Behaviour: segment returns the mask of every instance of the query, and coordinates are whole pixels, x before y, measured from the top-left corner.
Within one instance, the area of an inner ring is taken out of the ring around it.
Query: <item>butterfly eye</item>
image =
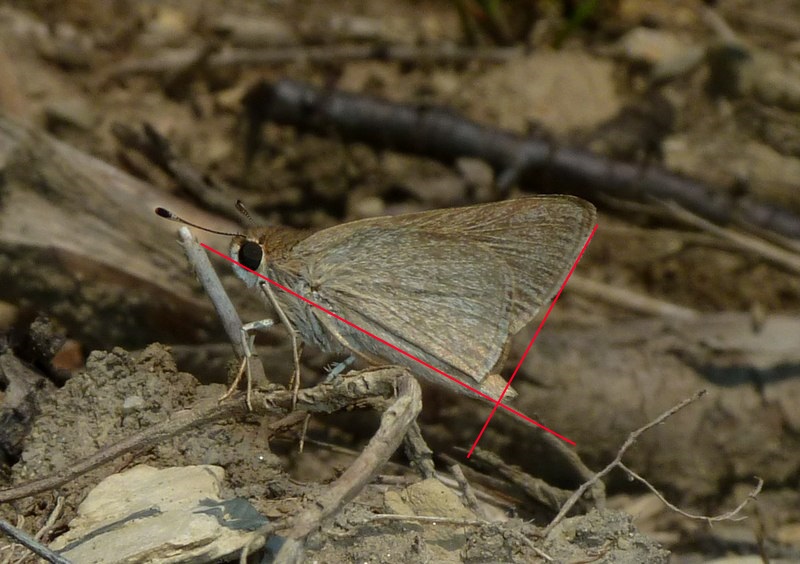
[[[238,253],[238,261],[244,266],[252,270],[257,270],[263,257],[263,252],[260,245],[258,243],[251,241],[244,241],[240,247]]]

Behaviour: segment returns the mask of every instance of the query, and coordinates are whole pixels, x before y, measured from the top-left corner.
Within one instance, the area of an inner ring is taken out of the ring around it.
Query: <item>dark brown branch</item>
[[[334,135],[345,141],[366,143],[378,149],[389,149],[423,156],[448,163],[464,157],[478,158],[487,162],[496,172],[500,189],[507,190],[514,184],[542,186],[546,183],[558,187],[558,191],[591,198],[593,194],[640,202],[656,199],[675,202],[682,207],[715,223],[751,225],[793,238],[800,238],[800,217],[789,211],[747,196],[733,197],[698,181],[659,168],[612,160],[581,149],[558,147],[546,139],[525,137],[515,133],[478,124],[444,108],[397,104],[366,96],[319,89],[297,81],[284,80],[276,83],[261,82],[244,98],[251,124],[250,150],[256,146],[261,124],[268,121],[323,135]]]

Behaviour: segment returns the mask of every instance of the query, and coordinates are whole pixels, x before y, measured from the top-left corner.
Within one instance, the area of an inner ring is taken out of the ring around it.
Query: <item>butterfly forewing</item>
[[[347,236],[332,246],[330,240],[339,236],[334,228],[317,233],[296,246],[292,252],[306,255],[306,265],[301,275],[322,305],[384,340],[456,377],[467,376],[478,384],[500,358],[509,330],[508,323],[513,291],[511,270],[487,248],[451,234],[429,232],[403,226],[349,223]],[[337,321],[335,327],[352,351],[369,353],[390,362],[419,368],[414,362],[372,338]],[[320,321],[329,325],[331,320],[320,316]]]
[[[451,234],[472,242],[488,246],[493,253],[510,267],[514,283],[513,301],[509,326],[511,335],[516,333],[533,319],[541,306],[556,293],[578,255],[595,222],[596,214],[594,207],[586,201],[570,196],[554,195],[530,197],[467,207],[430,211],[389,218],[377,218],[382,222],[390,222],[431,233]],[[361,222],[348,224],[353,226]]]

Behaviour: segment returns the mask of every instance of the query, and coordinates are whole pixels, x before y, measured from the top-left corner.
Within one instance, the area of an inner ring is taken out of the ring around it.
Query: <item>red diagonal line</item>
[[[199,243],[203,248],[223,258],[245,270],[265,280],[271,284],[313,306],[340,321],[367,335],[441,375],[495,404],[494,411],[497,407],[494,398],[450,375],[411,354],[338,315],[324,307],[267,277],[245,266],[223,253],[203,243]],[[574,442],[508,406],[500,403],[500,407],[563,440],[575,446]]]
[[[560,296],[563,290],[577,266],[597,229],[596,224],[589,236],[556,295],[539,325],[506,385],[504,389],[496,401],[482,428],[469,451],[466,458],[470,458],[479,441],[487,428],[498,407],[507,391],[538,336]],[[575,442],[565,439],[574,446]],[[536,426],[541,426],[537,422]]]

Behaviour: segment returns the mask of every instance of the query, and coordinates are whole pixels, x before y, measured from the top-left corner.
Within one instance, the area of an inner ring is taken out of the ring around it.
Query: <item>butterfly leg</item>
[[[342,361],[333,366],[329,371],[323,383],[329,383],[338,376],[353,365],[357,360],[354,355],[350,355]]]
[[[302,342],[299,341],[297,332],[280,305],[275,296],[270,284],[264,281],[259,281],[259,287],[266,296],[273,307],[276,311],[282,323],[287,329],[292,342],[294,369],[290,382],[290,386],[293,390],[292,403],[292,409],[295,407],[300,385],[300,356],[302,349]]]
[[[221,401],[228,398],[237,388],[241,380],[242,376],[246,373],[247,377],[247,391],[246,400],[248,408],[252,410],[251,398],[252,386],[251,364],[257,355],[254,350],[254,336],[251,332],[258,331],[264,331],[274,325],[274,320],[270,319],[265,319],[242,325],[240,330],[242,347],[244,354],[243,358],[236,376],[234,380],[220,400]]]

